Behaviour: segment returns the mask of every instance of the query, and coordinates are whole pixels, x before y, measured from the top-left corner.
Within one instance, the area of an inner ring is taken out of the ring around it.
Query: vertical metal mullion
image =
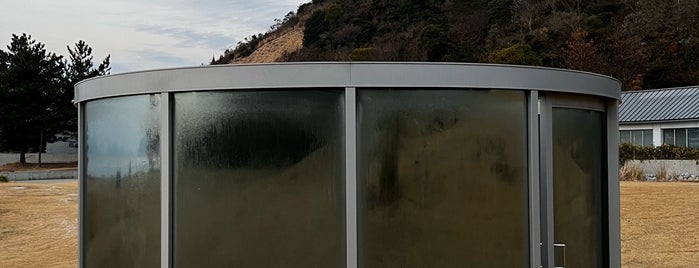
[[[348,86],[345,90],[345,164],[346,185],[345,187],[346,207],[346,268],[357,268],[358,247],[357,238],[358,234],[357,229],[357,137],[356,88]]]
[[[528,109],[528,149],[528,176],[529,186],[528,190],[529,200],[529,237],[530,241],[529,245],[530,259],[530,267],[534,268],[541,267],[541,234],[540,217],[541,213],[540,204],[540,193],[539,188],[540,182],[539,173],[539,145],[539,100],[538,91],[531,91],[529,96]]]
[[[86,147],[84,130],[85,132],[84,109],[84,103],[78,103],[77,107],[78,111],[78,166],[77,170],[78,188],[78,211],[79,209],[78,222],[79,229],[78,236],[78,267],[84,267],[85,264],[84,259],[85,256],[84,251],[85,245],[84,234],[85,230],[84,226],[85,220],[85,184],[85,174],[84,170],[85,166],[85,155],[84,151]]]
[[[170,141],[171,129],[170,124],[171,120],[170,105],[170,93],[161,93],[160,108],[160,119],[161,123],[160,128],[161,184],[160,214],[161,216],[161,268],[167,268],[171,267],[170,262],[171,258],[170,233],[170,200],[171,162]]]
[[[614,134],[618,129],[618,103],[615,99],[607,102],[606,126],[607,125],[607,180],[608,234],[609,246],[608,244],[609,267],[621,267],[620,230],[620,194],[618,173],[619,167],[619,154],[618,139]]]
[[[552,125],[552,109],[551,100],[545,96],[541,96],[540,133],[540,166],[541,178],[540,182],[541,204],[541,212],[542,256],[542,263],[543,267],[553,267],[554,263],[554,230],[553,207],[553,148]]]

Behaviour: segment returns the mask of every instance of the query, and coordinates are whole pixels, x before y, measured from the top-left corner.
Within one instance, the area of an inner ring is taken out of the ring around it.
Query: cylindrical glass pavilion
[[[616,79],[594,74],[560,69],[497,65],[440,63],[281,63],[275,64],[233,65],[159,70],[110,75],[84,81],[75,86],[75,101],[79,109],[80,251],[80,267],[546,267],[620,267],[617,108],[621,85]]]

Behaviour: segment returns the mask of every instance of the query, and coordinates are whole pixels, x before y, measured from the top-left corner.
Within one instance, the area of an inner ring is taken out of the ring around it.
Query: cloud
[[[112,73],[158,68],[198,65],[222,54],[225,49],[233,47],[245,37],[267,31],[276,18],[282,18],[287,12],[296,10],[299,5],[310,0],[212,0],[203,2],[191,0],[153,0],[149,1],[133,0],[105,1],[79,0],[64,1],[46,0],[34,0],[30,1],[7,1],[0,10],[0,50],[9,44],[10,34],[31,33],[36,40],[45,44],[48,50],[67,56],[66,45],[72,45],[79,40],[85,40],[93,49],[96,59],[102,59],[107,53],[112,55]]]
[[[139,60],[151,61],[157,63],[158,65],[181,66],[187,66],[195,64],[193,61],[187,58],[175,55],[161,50],[147,49],[143,49],[139,50],[131,50],[128,51],[136,55]]]
[[[138,31],[142,31],[147,33],[168,36],[178,41],[173,45],[180,48],[188,48],[199,47],[214,48],[216,49],[228,47],[235,43],[235,38],[230,36],[226,36],[220,33],[210,32],[203,32],[181,27],[173,27],[157,25],[138,25],[134,28]]]

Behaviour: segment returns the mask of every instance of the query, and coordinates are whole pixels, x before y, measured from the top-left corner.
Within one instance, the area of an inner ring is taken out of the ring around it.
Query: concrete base
[[[636,160],[629,160],[625,164],[641,169],[646,178],[647,179],[652,180],[659,177],[665,176],[665,179],[688,180],[699,180],[699,161],[695,160],[642,160],[644,161]]]
[[[58,179],[70,179],[77,178],[77,169],[62,169],[60,170],[54,170],[32,171],[26,171],[4,172],[0,172],[0,176],[5,176],[8,180],[13,181],[41,180]]]

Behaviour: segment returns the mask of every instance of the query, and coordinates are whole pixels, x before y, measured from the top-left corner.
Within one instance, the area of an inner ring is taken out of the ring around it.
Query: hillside
[[[624,89],[646,89],[693,85],[699,84],[699,26],[699,1],[633,0],[365,0],[315,0],[300,6],[296,12],[290,12],[282,19],[278,19],[269,32],[252,36],[240,42],[235,49],[225,51],[213,64],[284,61],[346,61],[350,60],[479,62],[530,65],[575,69],[611,75],[624,82]]]
[[[229,63],[261,63],[276,62],[282,60],[287,55],[302,49],[303,33],[303,28],[299,27],[288,31],[278,36],[279,37],[265,39],[249,56],[241,57],[233,60]]]

